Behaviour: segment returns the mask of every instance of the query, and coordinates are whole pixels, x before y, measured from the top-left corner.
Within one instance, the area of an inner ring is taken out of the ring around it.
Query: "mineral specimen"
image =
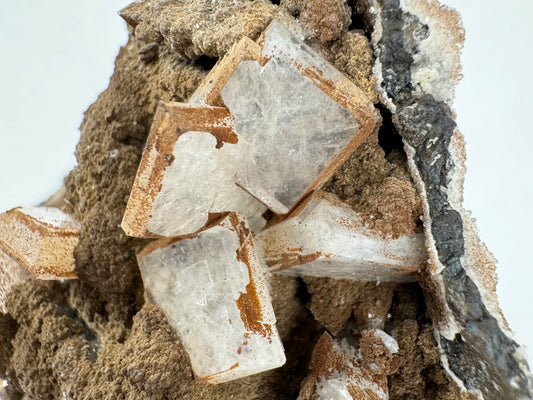
[[[385,400],[389,398],[387,377],[398,369],[398,359],[396,355],[399,349],[398,345],[394,339],[383,331],[378,329],[367,329],[359,333],[357,342],[352,338],[334,339],[327,333],[323,334],[316,345],[312,355],[310,365],[312,372],[303,382],[298,400]]]
[[[425,2],[413,0],[366,0],[359,3],[359,8],[374,25],[372,40],[377,58],[374,71],[379,82],[381,99],[393,113],[397,131],[402,136],[412,175],[416,179],[424,204],[424,226],[429,255],[428,275],[422,282],[434,299],[433,320],[439,345],[443,354],[443,365],[463,395],[485,400],[510,399],[528,399],[533,397],[531,377],[524,355],[509,329],[498,307],[495,294],[494,260],[480,240],[471,218],[462,206],[462,189],[465,156],[463,138],[457,127],[451,107],[455,83],[460,77],[459,54],[464,36],[459,17],[455,11],[442,6],[434,0]]]
[[[285,220],[265,230],[257,235],[256,240],[262,248],[265,262],[271,267],[270,271],[299,276],[330,277],[340,279],[354,279],[362,281],[411,281],[416,279],[416,274],[424,265],[427,258],[423,234],[419,233],[392,238],[364,226],[361,217],[352,209],[330,193],[318,191],[314,193]]]
[[[261,229],[265,222],[261,216],[266,209],[245,191],[278,214],[286,213],[315,188],[320,187],[372,130],[379,119],[372,104],[358,87],[275,20],[266,33],[263,60],[258,45],[245,38],[235,45],[222,61],[218,63],[191,99],[192,104],[160,103],[124,216],[122,225],[127,235],[144,237],[185,235],[196,231],[209,222],[209,215],[229,211],[243,212],[247,216],[254,231]],[[295,42],[287,48],[278,47],[278,43]]]
[[[190,357],[193,370],[197,377],[211,383],[220,383],[282,366],[285,361],[284,351],[275,324],[275,319],[264,275],[266,271],[257,258],[251,234],[243,215],[230,213],[210,227],[194,236],[183,239],[161,239],[151,244],[137,256],[148,295],[163,310],[171,325],[179,335]]]
[[[79,231],[80,227],[78,222],[70,216],[55,208],[45,207],[26,207],[24,208],[15,208],[0,215],[0,312],[6,312],[5,304],[6,298],[12,288],[27,279],[33,278],[42,279],[61,279],[76,278],[73,251],[78,242]]]

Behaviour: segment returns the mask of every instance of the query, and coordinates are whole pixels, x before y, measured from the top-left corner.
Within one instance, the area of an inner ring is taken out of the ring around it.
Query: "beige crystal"
[[[76,278],[75,263],[73,252],[79,240],[79,233],[80,225],[75,219],[56,208],[48,207],[25,207],[10,210],[0,215],[0,311],[6,312],[5,303],[8,294],[13,287],[29,278],[44,279],[65,279]]]

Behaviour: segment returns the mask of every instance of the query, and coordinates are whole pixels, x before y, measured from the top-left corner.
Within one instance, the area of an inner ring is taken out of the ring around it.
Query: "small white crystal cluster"
[[[370,344],[373,348],[382,347],[375,351],[364,353],[360,341],[356,348],[348,342],[348,338],[332,338],[328,333],[324,333],[317,344],[312,356],[311,363],[313,371],[305,381],[303,389],[309,399],[309,392],[313,393],[313,398],[319,400],[342,400],[365,399],[385,400],[389,398],[387,376],[397,370],[391,361],[398,352],[398,345],[395,339],[379,329],[370,329],[359,332],[360,337],[374,337]],[[352,343],[351,334],[347,336]]]
[[[67,279],[76,277],[73,250],[78,243],[80,224],[75,219],[58,209],[49,207],[24,207],[10,210],[0,215],[0,312],[7,313],[6,302],[7,297],[12,288],[30,278],[43,279]]]

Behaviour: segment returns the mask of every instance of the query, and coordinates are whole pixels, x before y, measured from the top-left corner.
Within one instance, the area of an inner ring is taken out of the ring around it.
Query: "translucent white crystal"
[[[296,276],[303,275],[329,277],[341,279],[392,281],[414,281],[414,274],[422,267],[426,257],[423,234],[406,235],[395,239],[386,237],[364,226],[360,216],[352,209],[330,194],[320,192],[313,196],[303,210],[292,217],[258,234],[256,239],[263,252],[264,259],[272,271]]]
[[[139,256],[139,263],[146,289],[151,299],[163,309],[170,323],[180,337],[190,357],[195,375],[212,383],[224,382],[281,366],[285,361],[284,350],[275,326],[275,318],[271,304],[263,269],[257,259],[251,235],[247,230],[243,217],[232,213],[217,225],[200,233],[196,237],[182,240]],[[248,315],[241,301],[246,298],[255,299],[250,304],[256,309],[253,316]],[[238,252],[244,252],[247,258],[246,262],[238,258]]]
[[[212,134],[205,132],[194,132],[190,131],[181,135],[175,145],[173,155],[175,160],[165,171],[160,191],[154,200],[148,227],[149,231],[164,236],[176,236],[193,233],[202,228],[208,220],[209,213],[216,213],[234,211],[243,213],[248,217],[253,231],[260,230],[266,222],[261,216],[267,208],[235,185],[237,171],[243,167],[242,159],[247,151],[247,144],[239,143],[235,144],[225,143],[221,148],[217,149],[217,140]]]
[[[19,207],[19,212],[28,216],[36,220],[37,221],[55,228],[62,229],[68,229],[79,230],[81,226],[78,221],[71,216],[65,213],[59,209],[54,207]]]
[[[222,98],[235,119],[235,129],[240,139],[249,143],[249,151],[245,162],[246,168],[240,169],[237,176],[239,184],[275,212],[281,214],[287,213],[357,133],[359,127],[352,114],[320,89],[284,57],[280,56],[272,59],[263,67],[256,61],[243,61],[221,91]]]

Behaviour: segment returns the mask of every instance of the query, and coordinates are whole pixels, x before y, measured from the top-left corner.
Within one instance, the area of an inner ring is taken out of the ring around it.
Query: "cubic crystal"
[[[63,279],[76,278],[74,257],[73,252],[79,240],[79,233],[80,225],[75,219],[55,208],[45,207],[26,207],[22,208],[15,208],[0,215],[0,312],[6,312],[5,302],[8,294],[14,286],[30,278],[43,279]]]
[[[265,276],[266,268],[260,264],[256,254],[251,233],[242,214],[230,213],[214,224],[193,237],[181,239],[161,239],[151,244],[137,256],[148,296],[152,301],[163,309],[171,325],[176,331],[190,357],[192,368],[197,377],[211,383],[219,383],[239,378],[281,366],[285,361],[284,350],[278,334]]]
[[[377,231],[365,227],[360,216],[352,209],[330,193],[316,191],[285,220],[259,233],[256,238],[258,244],[262,249],[264,260],[273,272],[299,276],[310,276],[373,281],[413,281],[418,270],[422,268],[427,257],[422,233],[416,233],[395,238],[388,237]]]

